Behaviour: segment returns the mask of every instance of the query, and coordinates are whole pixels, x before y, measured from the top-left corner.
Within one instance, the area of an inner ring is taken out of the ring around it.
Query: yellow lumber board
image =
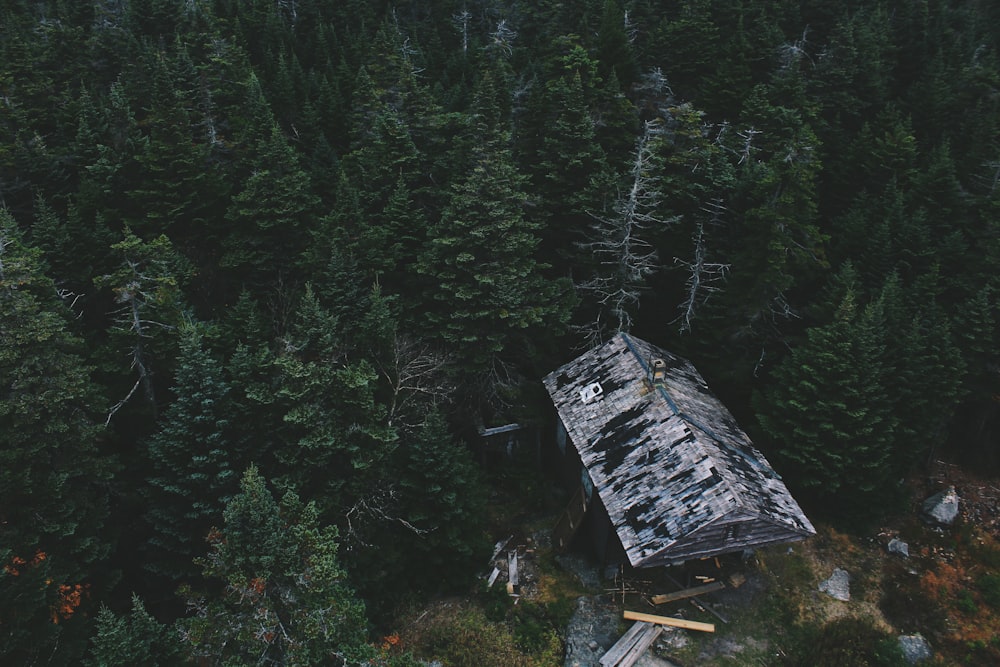
[[[641,621],[662,625],[706,632],[715,632],[715,625],[713,624],[693,621],[626,610],[623,615],[626,620]]]

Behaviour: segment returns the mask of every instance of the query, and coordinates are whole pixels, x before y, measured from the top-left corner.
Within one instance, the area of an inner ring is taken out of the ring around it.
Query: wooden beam
[[[515,587],[519,585],[518,568],[518,557],[517,550],[512,550],[508,552],[508,568],[509,566],[508,574],[509,582]]]
[[[644,629],[658,626],[640,621],[634,623],[602,657],[599,662],[602,667],[611,667],[616,666],[626,652],[633,646]]]
[[[697,602],[724,623],[730,622],[724,616],[707,603],[694,597]],[[667,578],[672,582],[679,587],[681,586],[680,582],[668,573],[665,573]]]
[[[654,604],[658,605],[697,596],[702,594],[709,593],[725,588],[725,584],[721,582],[713,582],[707,584],[685,589],[667,594],[653,596],[651,600]]]
[[[624,610],[624,616],[625,620],[643,621],[655,624],[707,632],[715,632],[715,624],[692,621],[671,617],[660,616],[627,610]]]
[[[488,578],[487,584],[487,588],[491,588],[496,581],[500,573],[500,568],[494,567],[491,573]]]
[[[662,627],[658,625],[637,621],[600,659],[600,667],[631,667],[648,649],[662,633]]]
[[[657,625],[653,625],[654,630],[644,632],[628,652],[621,658],[616,667],[632,667],[653,644],[663,631],[662,626]]]

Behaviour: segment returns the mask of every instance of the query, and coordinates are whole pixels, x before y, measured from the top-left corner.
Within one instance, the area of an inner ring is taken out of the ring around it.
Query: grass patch
[[[1000,575],[996,574],[986,574],[979,577],[976,583],[982,595],[984,601],[993,609],[1000,609]]]
[[[966,614],[969,615],[975,614],[978,609],[976,602],[971,592],[967,590],[962,590],[957,593],[955,605],[957,609]]]
[[[424,613],[422,617],[412,623],[400,640],[403,647],[422,659],[439,661],[446,667],[555,667],[562,662],[563,646],[558,634],[540,629],[531,638],[532,647],[525,646],[524,637],[519,638],[517,631],[508,622],[492,620],[479,606],[456,603],[437,607]]]
[[[800,625],[793,634],[794,642],[786,647],[783,663],[789,667],[807,665],[814,667],[904,667],[906,663],[894,637],[874,627],[869,621],[857,618],[844,617],[821,626],[813,625]]]

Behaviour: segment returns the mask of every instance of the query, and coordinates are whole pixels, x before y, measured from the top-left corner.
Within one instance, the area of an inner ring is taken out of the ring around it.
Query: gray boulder
[[[959,497],[953,485],[949,486],[946,490],[933,495],[923,502],[922,509],[923,518],[930,523],[946,526],[952,525],[958,516],[959,510]]]
[[[836,599],[843,601],[850,601],[850,592],[849,587],[850,577],[849,573],[840,568],[835,568],[831,577],[823,581],[819,585],[819,591],[827,594]]]
[[[912,635],[906,635],[900,636],[898,640],[900,649],[906,661],[910,664],[915,664],[930,659],[933,654],[928,642],[920,633]]]
[[[908,544],[905,542],[896,538],[892,538],[889,542],[887,547],[889,552],[895,554],[908,558],[909,555],[908,550]]]

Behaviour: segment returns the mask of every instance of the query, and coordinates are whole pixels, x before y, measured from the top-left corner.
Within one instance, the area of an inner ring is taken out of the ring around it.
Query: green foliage
[[[975,614],[978,608],[974,598],[969,590],[961,590],[956,595],[955,607],[965,614]]]
[[[490,621],[476,607],[463,607],[444,614],[438,613],[423,624],[411,642],[417,645],[417,655],[438,660],[448,667],[457,667],[461,665],[482,665],[486,667],[541,667],[557,664],[561,659],[562,647],[557,635],[547,636],[537,652],[528,651],[519,646],[514,634],[505,624]]]
[[[319,524],[317,508],[311,503],[304,505],[293,492],[276,502],[256,468],[250,467],[243,475],[239,494],[226,504],[224,527],[209,534],[210,553],[200,561],[205,578],[219,586],[219,593],[199,595],[189,590],[186,596],[196,614],[179,622],[192,656],[228,664],[264,665],[276,662],[299,665],[344,665],[371,655],[365,640],[364,607],[345,583],[346,576],[337,559],[337,529]]]
[[[466,177],[454,187],[449,204],[442,213],[440,221],[430,227],[426,248],[419,259],[418,270],[432,281],[431,307],[424,312],[423,327],[427,334],[454,349],[472,371],[491,369],[496,358],[520,335],[539,330],[558,331],[566,322],[567,306],[557,284],[543,278],[535,253],[538,243],[534,225],[524,215],[523,181],[512,162],[508,151],[497,145],[486,145],[479,150]]]
[[[109,328],[109,344],[116,359],[126,359],[130,362],[127,373],[136,378],[130,389],[123,389],[124,396],[111,410],[111,416],[127,403],[141,389],[146,401],[146,408],[155,417],[158,407],[157,390],[153,374],[169,367],[176,352],[176,331],[184,320],[185,303],[180,288],[190,274],[190,266],[183,256],[179,255],[164,234],[146,242],[126,226],[120,241],[112,245],[116,262],[115,270],[94,278],[95,286],[110,291],[115,305]],[[124,375],[118,363],[118,376]]]
[[[242,461],[231,440],[229,388],[222,377],[221,367],[204,348],[201,335],[195,327],[188,327],[182,336],[180,356],[172,392],[176,397],[162,417],[160,430],[149,440],[147,456],[152,469],[144,495],[148,508],[146,518],[153,534],[149,541],[150,550],[145,567],[174,581],[193,573],[192,559],[201,553],[203,538],[221,513],[225,503],[237,490],[237,472],[250,461]]]
[[[976,586],[980,591],[985,602],[995,609],[1000,609],[1000,575],[996,574],[985,574],[976,579]]]
[[[777,383],[772,392],[760,401],[759,421],[774,444],[780,471],[788,476],[793,487],[798,487],[814,498],[837,502],[828,508],[836,516],[857,518],[869,511],[873,501],[893,496],[895,482],[890,475],[896,417],[884,392],[884,311],[881,302],[871,304],[859,312],[853,291],[848,290],[829,324],[808,330],[806,343],[796,348],[776,372]]]
[[[147,665],[151,667],[165,667],[184,664],[181,637],[174,629],[160,623],[147,612],[140,597],[133,595],[131,611],[128,615],[119,616],[105,606],[99,610],[96,620],[96,633],[92,638],[88,659],[83,663],[88,667],[130,667],[136,665]]]
[[[91,595],[102,595],[110,579],[106,561],[111,548],[105,524],[108,514],[108,486],[114,467],[96,411],[105,404],[99,389],[92,381],[80,341],[70,333],[66,309],[56,296],[53,283],[42,274],[38,251],[25,245],[11,215],[0,209],[0,376],[4,379],[0,395],[0,585],[0,624],[3,628],[0,656],[9,664],[29,664],[44,658],[51,664],[74,664],[83,648],[79,632]]]
[[[883,503],[902,478],[933,456],[1000,465],[998,305],[1000,112],[997,8],[983,2],[667,2],[514,0],[492,7],[452,2],[135,0],[131,2],[8,1],[0,21],[0,194],[40,255],[3,221],[4,320],[0,321],[4,500],[0,563],[31,562],[17,578],[3,575],[6,644],[75,661],[86,629],[82,612],[56,626],[47,621],[63,586],[92,583],[85,604],[103,601],[104,562],[129,564],[123,590],[161,601],[170,593],[134,559],[135,547],[204,528],[250,459],[264,466],[279,487],[313,498],[324,522],[342,525],[359,580],[402,569],[406,549],[422,552],[431,589],[478,550],[475,520],[482,485],[453,436],[497,415],[538,413],[538,378],[608,330],[610,307],[572,287],[593,282],[627,287],[623,323],[692,358],[737,415],[760,412],[758,444],[769,452],[790,487],[844,517]],[[632,235],[597,235],[621,256],[647,256],[650,264],[611,262],[588,235],[598,220],[623,219],[615,203],[667,222]],[[143,513],[151,524],[108,551],[104,499],[113,492],[123,525]],[[631,170],[641,129],[654,119],[662,132],[645,169]],[[198,541],[189,533],[166,559],[179,568]],[[380,610],[394,605],[389,585],[365,589]],[[420,426],[435,407],[448,416],[449,428],[428,431]],[[194,320],[207,332],[197,349],[181,332]],[[362,556],[361,535],[397,547]],[[104,451],[114,447],[127,465],[113,478]]]
[[[451,436],[440,413],[432,409],[417,430],[402,435],[390,463],[398,478],[381,482],[390,489],[386,497],[374,499],[385,506],[368,518],[361,512],[351,519],[366,546],[356,550],[351,560],[351,569],[363,591],[373,600],[392,600],[429,593],[465,591],[489,554],[490,543],[484,527],[486,501],[479,472],[468,450]],[[373,551],[379,554],[378,563],[372,563],[369,556]]]
[[[853,667],[902,667],[907,664],[894,639],[865,620],[847,617],[832,621],[821,627],[809,626],[798,628],[798,640],[785,657],[783,663],[790,666],[807,664],[822,667],[840,667],[849,665]]]
[[[223,252],[220,262],[221,266],[231,270],[231,280],[238,285],[258,288],[288,276],[306,247],[309,229],[314,225],[319,201],[312,193],[309,175],[300,168],[296,155],[277,126],[273,126],[268,139],[262,142],[250,176],[246,179],[240,191],[232,199],[225,216],[230,228],[222,240]]]

